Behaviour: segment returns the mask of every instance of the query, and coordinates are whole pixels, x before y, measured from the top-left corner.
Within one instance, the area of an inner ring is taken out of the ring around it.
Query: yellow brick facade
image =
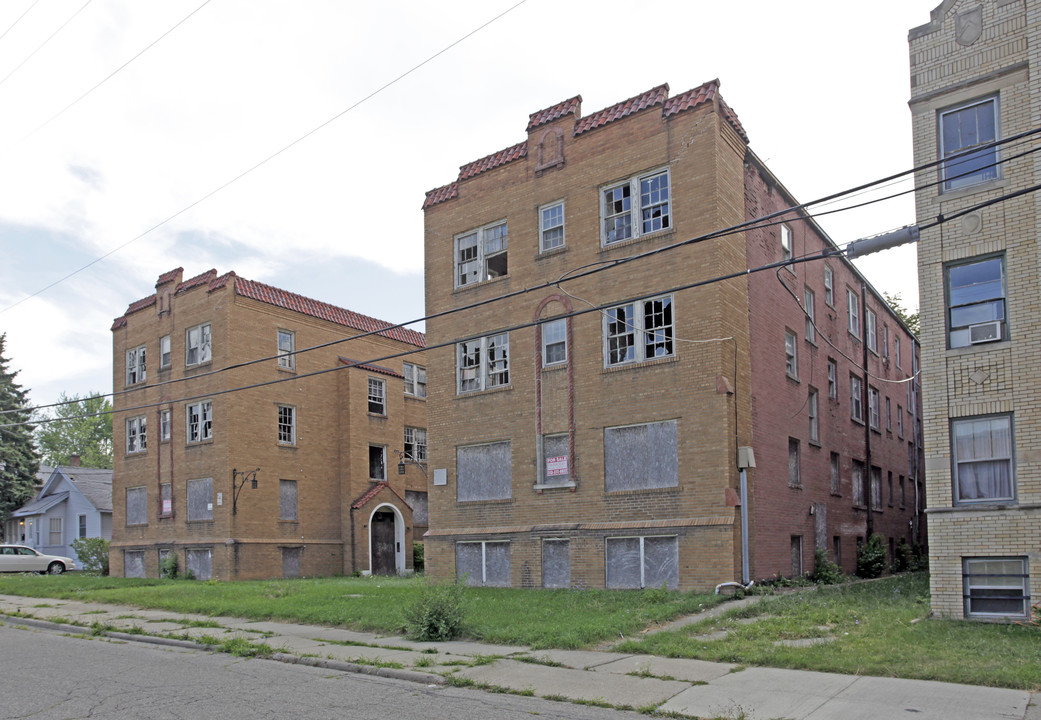
[[[343,341],[389,325],[274,288],[213,271],[185,281],[179,269],[160,277],[155,294],[135,303],[113,324],[114,450],[112,573],[157,576],[161,554],[175,553],[181,572],[192,566],[217,579],[234,579],[348,574],[376,570],[404,572],[412,568],[412,542],[425,532],[425,476],[420,468],[409,463],[405,476],[397,475],[398,451],[402,450],[404,427],[426,427],[426,398],[404,393],[403,362],[423,366],[423,335],[402,329]],[[205,324],[210,328],[211,357],[203,362],[188,364],[188,330]],[[210,437],[189,438],[189,404],[210,402],[212,421]],[[146,350],[145,380],[127,383],[127,351],[141,346]],[[380,558],[372,558],[370,525],[379,511],[379,530],[394,536],[394,548],[383,543]],[[206,505],[189,508],[188,483],[208,480],[213,490]],[[147,446],[128,448],[128,418],[145,418]],[[385,393],[385,412],[368,412],[369,378],[382,382]],[[370,476],[369,447],[384,448],[383,484]],[[279,331],[291,333],[296,352],[291,361],[277,359]],[[293,437],[279,436],[280,407],[291,410]],[[169,362],[159,356],[162,337],[170,338]],[[169,440],[160,437],[164,412],[170,413]],[[252,488],[252,476],[232,475],[256,470],[257,488]],[[300,350],[335,343],[308,353]],[[366,363],[350,368],[346,360]],[[295,483],[295,504],[289,501]]]
[[[1024,560],[1030,574],[1025,588],[1035,603],[1041,596],[1041,458],[1038,442],[1041,425],[1041,369],[1037,361],[1041,345],[1038,241],[1041,200],[1035,192],[980,208],[976,206],[1039,183],[1041,164],[1035,153],[1014,157],[1038,144],[1035,137],[1001,147],[997,154],[1004,160],[995,176],[954,189],[943,186],[939,167],[924,169],[916,175],[917,218],[921,226],[933,225],[937,218],[951,219],[922,231],[918,247],[923,359],[924,421],[933,612],[958,619],[966,615],[962,562],[972,558],[1011,558]],[[910,30],[911,106],[916,166],[936,162],[941,151],[941,116],[952,109],[987,98],[997,99],[997,138],[1007,138],[1041,126],[1041,3],[1034,0],[947,0],[932,11],[930,23]],[[952,422],[976,416],[1011,418],[1014,445],[1012,449],[1013,499],[990,502],[968,502],[958,496],[951,440]],[[951,267],[989,257],[1003,259],[1006,315],[1001,341],[949,348],[948,275]]]

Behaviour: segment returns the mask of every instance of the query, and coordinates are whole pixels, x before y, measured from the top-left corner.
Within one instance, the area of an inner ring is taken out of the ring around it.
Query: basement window
[[[510,544],[504,541],[480,541],[478,542],[457,542],[456,547],[456,577],[470,586],[510,587]]]
[[[1026,618],[1030,604],[1027,559],[1022,557],[1000,558],[963,558],[963,575],[964,609],[966,617],[977,619]]]
[[[678,585],[678,536],[641,536],[639,537],[626,537],[606,538],[606,586],[610,589],[634,589],[665,586],[669,589],[676,589]]]

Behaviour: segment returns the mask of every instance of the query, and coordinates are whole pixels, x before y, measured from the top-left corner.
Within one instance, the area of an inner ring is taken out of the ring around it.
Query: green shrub
[[[178,575],[179,568],[177,555],[173,552],[169,552],[160,560],[159,567],[159,574],[161,578],[175,579]]]
[[[423,572],[425,568],[425,547],[423,543],[419,542],[413,542],[413,566],[414,572],[419,573]]]
[[[840,583],[844,581],[845,577],[840,567],[828,558],[826,550],[819,547],[815,549],[814,564],[814,570],[811,576],[812,581],[819,585],[827,585]]]
[[[78,557],[83,570],[89,573],[107,576],[109,572],[109,558],[110,542],[100,537],[74,539],[71,545]]]
[[[892,561],[892,570],[894,573],[905,572],[911,570],[914,564],[913,552],[911,546],[902,538],[895,549]]]
[[[882,535],[875,533],[869,537],[867,542],[859,546],[857,551],[856,576],[863,578],[876,578],[882,575],[886,567],[886,552]]]
[[[421,590],[418,596],[404,611],[405,628],[407,637],[419,641],[441,641],[454,639],[461,634],[466,614],[466,602],[465,587],[460,583],[428,583]]]

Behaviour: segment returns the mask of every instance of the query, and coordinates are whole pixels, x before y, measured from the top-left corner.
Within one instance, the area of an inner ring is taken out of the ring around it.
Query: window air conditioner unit
[[[991,321],[993,322],[981,323],[969,326],[969,340],[970,344],[978,344],[998,341],[1002,340],[1001,325],[1000,321]]]

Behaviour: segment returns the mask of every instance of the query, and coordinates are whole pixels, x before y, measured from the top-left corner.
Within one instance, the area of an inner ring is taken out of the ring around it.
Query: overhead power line
[[[0,310],[0,314],[8,311],[28,300],[41,294],[75,276],[141,239],[219,193],[337,120],[418,70],[506,15],[528,0],[521,0],[411,68],[378,88],[346,108],[281,148],[197,199],[139,234],[75,270]]]
[[[35,7],[39,2],[39,0],[35,0],[1,35],[0,33],[0,41]]]
[[[89,5],[92,0],[86,0],[86,2],[78,9],[60,26],[5,76],[0,81],[0,85],[2,85],[34,56],[44,47],[81,12]]]

